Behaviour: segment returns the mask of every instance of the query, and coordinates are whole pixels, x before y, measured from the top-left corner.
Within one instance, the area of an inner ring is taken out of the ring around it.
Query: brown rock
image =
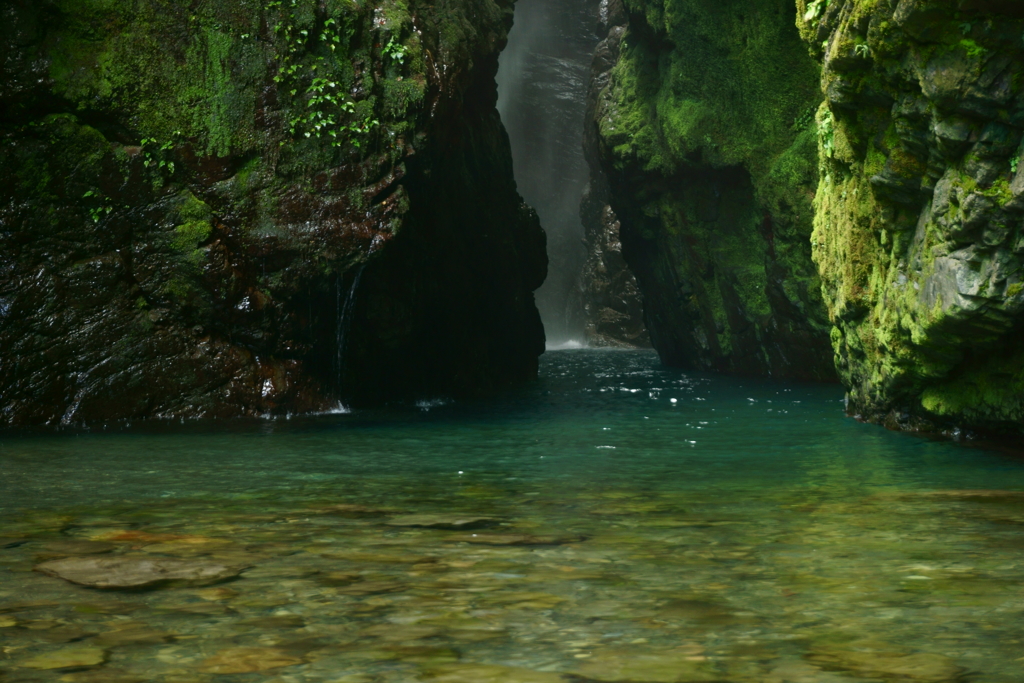
[[[105,589],[134,589],[153,588],[168,584],[181,585],[206,585],[237,577],[243,569],[213,563],[172,558],[117,556],[105,557],[88,556],[84,557],[73,557],[41,563],[35,567],[36,571],[87,587]]]
[[[295,657],[278,648],[249,648],[243,647],[224,650],[202,662],[199,667],[199,671],[203,673],[220,674],[237,674],[258,672],[305,663],[302,659]]]

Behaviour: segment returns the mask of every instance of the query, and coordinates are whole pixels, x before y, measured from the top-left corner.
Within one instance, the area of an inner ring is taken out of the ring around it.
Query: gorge
[[[1024,344],[1024,4],[1013,0],[145,0],[6,0],[0,17],[0,683],[1018,683],[1024,566]]]

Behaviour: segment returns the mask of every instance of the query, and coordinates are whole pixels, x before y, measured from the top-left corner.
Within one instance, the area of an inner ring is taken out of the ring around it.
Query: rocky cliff
[[[544,335],[531,295],[545,275],[544,237],[535,215],[515,193],[508,142],[494,107],[496,60],[511,22],[512,0],[387,1],[375,4],[338,0],[213,0],[184,4],[150,0],[15,0],[0,7],[0,418],[10,424],[156,416],[225,416],[322,409],[343,398],[364,402],[423,393],[462,394],[495,388],[533,376]]]
[[[587,95],[583,143],[583,153],[589,168],[590,179],[584,190],[579,209],[580,220],[584,230],[583,242],[586,248],[586,258],[575,289],[575,297],[570,307],[581,315],[587,343],[594,347],[650,347],[650,337],[643,319],[643,299],[636,278],[622,255],[621,224],[610,203],[611,191],[608,178],[601,165],[601,147],[597,127],[594,123],[601,94],[609,84],[612,70],[619,57],[622,37],[626,29],[627,17],[621,0],[602,0],[599,6],[599,20],[596,29],[600,40],[594,52]]]
[[[1021,141],[1024,124],[1024,2],[993,0],[798,0],[801,32],[824,64],[822,84],[827,100],[817,114],[822,175],[815,201],[814,257],[822,276],[840,377],[849,388],[850,411],[897,428],[930,430],[968,428],[1018,434],[1024,426],[1024,187]]]
[[[601,170],[608,176],[609,204],[621,223],[622,253],[643,291],[646,324],[653,344],[666,363],[691,368],[808,379],[835,378],[828,341],[829,325],[810,251],[814,190],[817,180],[814,114],[821,100],[818,68],[796,31],[792,0],[687,0],[625,0],[620,26],[611,30],[604,46],[608,67],[596,81],[601,89],[589,124],[598,142]]]

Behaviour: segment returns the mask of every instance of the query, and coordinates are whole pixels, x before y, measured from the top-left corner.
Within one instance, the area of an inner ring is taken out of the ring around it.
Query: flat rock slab
[[[23,661],[18,665],[22,668],[42,670],[54,670],[76,668],[93,667],[101,665],[106,661],[107,653],[104,649],[90,646],[80,646],[78,647],[70,647],[45,653]]]
[[[72,583],[92,588],[107,589],[137,589],[154,588],[165,585],[206,585],[237,577],[243,569],[214,563],[173,558],[118,556],[87,556],[83,557],[71,557],[45,562],[35,566],[35,570],[50,576],[60,578]]]
[[[491,517],[463,515],[457,514],[410,514],[393,517],[386,522],[387,525],[397,527],[424,528],[454,530],[466,530],[484,528],[498,524],[501,520]]]

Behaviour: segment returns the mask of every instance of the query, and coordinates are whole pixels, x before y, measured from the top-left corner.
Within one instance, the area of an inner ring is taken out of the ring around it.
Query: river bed
[[[544,354],[540,381],[507,397],[470,404],[434,398],[386,410],[222,423],[155,423],[13,433],[0,435],[0,682],[23,682],[525,683],[640,682],[826,683],[940,681],[1007,683],[1024,680],[1024,462],[1004,454],[893,433],[846,418],[838,386],[734,379],[665,369],[652,352],[573,350]],[[134,587],[98,589],[70,582],[76,562],[109,567],[222,567],[211,580],[177,579]]]

